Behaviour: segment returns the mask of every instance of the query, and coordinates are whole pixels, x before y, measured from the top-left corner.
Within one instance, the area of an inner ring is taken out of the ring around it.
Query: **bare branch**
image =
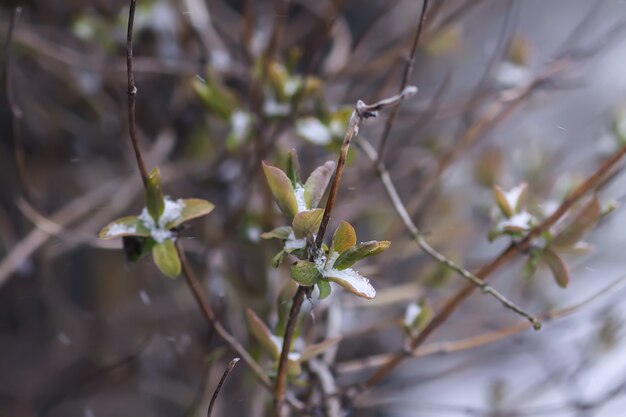
[[[226,379],[229,375],[240,359],[237,357],[230,361],[221,378],[212,396],[207,412],[207,417],[211,417],[212,411],[216,400]]]

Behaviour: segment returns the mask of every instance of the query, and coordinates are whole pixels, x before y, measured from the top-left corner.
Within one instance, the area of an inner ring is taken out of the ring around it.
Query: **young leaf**
[[[203,216],[209,213],[214,209],[214,205],[208,201],[201,199],[191,198],[189,199],[183,199],[182,201],[184,205],[179,217],[176,220],[169,222],[165,225],[165,229],[170,229],[190,220]]]
[[[323,215],[324,209],[319,208],[312,210],[308,210],[297,213],[293,221],[293,229],[295,237],[298,239],[311,236],[318,231]]]
[[[499,186],[495,185],[493,188],[494,196],[497,204],[501,211],[504,216],[508,218],[512,217],[514,213],[513,211],[513,207],[510,206],[508,202],[504,191]]]
[[[288,254],[286,251],[282,250],[274,256],[271,261],[271,263],[272,267],[277,268],[282,262]]]
[[[375,255],[387,249],[390,245],[390,241],[370,241],[368,242],[364,242],[350,248],[337,258],[333,266],[334,269],[343,270],[351,266],[356,262],[364,258]]]
[[[99,232],[99,238],[104,239],[110,239],[118,237],[131,236],[141,236],[145,237],[150,236],[150,231],[145,226],[143,222],[136,216],[126,216],[110,223]]]
[[[319,292],[319,300],[321,300],[327,298],[331,293],[332,289],[330,283],[325,279],[319,279],[317,283],[318,288]]]
[[[155,224],[159,224],[159,219],[164,210],[165,206],[163,195],[161,191],[160,178],[160,172],[158,167],[156,167],[150,172],[146,189],[146,206],[149,213],[154,220]]]
[[[179,276],[181,271],[181,264],[174,242],[170,239],[166,239],[161,243],[157,243],[152,250],[153,258],[156,265],[162,273],[171,278],[175,278]]]
[[[560,255],[549,248],[546,248],[542,253],[542,260],[549,266],[557,284],[562,288],[566,288],[569,282],[569,273],[567,265]]]
[[[321,342],[307,346],[301,354],[300,362],[305,362],[324,352],[337,344],[341,341],[342,337],[337,337],[335,338],[327,339]]]
[[[554,238],[550,244],[559,247],[565,247],[574,245],[582,239],[585,234],[597,221],[601,215],[602,210],[598,198],[594,196],[594,198],[584,207],[577,213],[575,217],[567,227]]]
[[[289,154],[287,165],[287,175],[291,182],[295,189],[296,184],[300,183],[300,167],[297,153],[295,149],[292,149]]]
[[[251,332],[264,349],[268,351],[275,360],[280,356],[280,351],[274,339],[275,337],[270,330],[260,318],[249,308],[247,308],[246,312]]]
[[[261,238],[266,239],[270,239],[275,238],[283,240],[288,239],[292,232],[293,231],[292,227],[288,226],[280,226],[268,232],[263,233],[261,234]]]
[[[315,263],[303,260],[299,260],[292,265],[290,272],[291,277],[298,283],[303,286],[311,286],[315,284],[319,279],[321,275],[320,274]]]
[[[341,255],[347,250],[352,247],[356,245],[356,234],[354,229],[352,225],[343,220],[336,230],[333,236],[331,245],[330,252],[335,252]]]
[[[321,166],[317,168],[311,173],[304,186],[304,197],[307,207],[314,208],[318,205],[330,181],[335,169],[335,161],[328,161]]]
[[[328,280],[335,282],[354,294],[367,299],[372,299],[376,296],[376,291],[370,283],[368,279],[362,276],[357,272],[350,268],[343,270],[332,269],[326,272],[324,275]]]
[[[262,165],[267,181],[276,202],[283,213],[291,220],[298,213],[298,207],[292,183],[284,172],[278,168],[267,164],[263,160]]]

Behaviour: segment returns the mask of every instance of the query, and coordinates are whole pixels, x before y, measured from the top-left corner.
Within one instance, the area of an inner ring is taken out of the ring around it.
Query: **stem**
[[[412,74],[414,67],[416,52],[420,37],[426,18],[426,12],[428,5],[428,0],[423,0],[421,12],[419,20],[412,43],[409,56],[407,60],[401,84],[399,90],[400,93],[405,89]],[[382,132],[378,150],[378,163],[382,160],[383,155],[388,138],[399,109],[399,106],[392,108],[386,121],[383,133]]]
[[[402,92],[394,96],[369,105],[360,100],[356,104],[355,109],[351,116],[342,146],[336,169],[322,219],[314,245],[313,257],[320,250],[337,196],[348,151],[352,138],[358,134],[359,126],[364,119],[378,116],[378,110],[397,105],[404,99],[412,96],[417,92],[417,88],[412,86],[404,88]],[[309,295],[312,287],[299,286],[294,297],[288,318],[279,361],[275,387],[275,410],[278,417],[282,416],[286,385],[288,356],[299,314],[305,295]]]
[[[235,358],[230,361],[219,382],[211,398],[207,413],[207,417],[211,417],[212,411],[216,400],[226,379],[230,373],[236,365],[240,358]]]
[[[133,51],[132,47],[133,37],[133,27],[136,4],[136,0],[131,0],[130,4],[128,24],[127,35],[127,67],[128,89],[128,108],[129,130],[131,142],[144,187],[147,187],[148,181],[148,174],[141,149],[139,143],[137,135],[136,120],[135,113],[137,89],[134,79],[133,66]]]
[[[260,366],[237,340],[237,339],[228,332],[217,319],[206,297],[198,280],[190,266],[183,250],[177,242],[176,247],[181,263],[182,271],[188,286],[195,300],[207,323],[213,326],[218,334],[244,361],[251,369],[262,384],[267,388],[271,388],[271,382]]]

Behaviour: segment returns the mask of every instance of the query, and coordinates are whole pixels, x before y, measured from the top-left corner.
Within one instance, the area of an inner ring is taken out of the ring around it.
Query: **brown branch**
[[[428,7],[428,0],[422,0],[422,7],[421,12],[411,47],[409,55],[407,59],[399,91],[402,92],[408,84],[410,78],[412,74],[414,66],[416,52],[420,37],[426,18],[426,11]],[[390,112],[386,120],[383,132],[380,139],[378,150],[378,161],[382,160],[386,144],[395,119],[399,110],[399,106],[395,106]]]
[[[561,204],[554,213],[527,234],[525,238],[517,243],[512,243],[495,258],[490,262],[479,269],[475,274],[479,278],[484,280],[495,271],[519,253],[524,253],[530,246],[534,238],[550,228],[564,215],[585,195],[599,185],[606,176],[626,154],[626,145],[609,158],[590,176],[573,191]],[[410,342],[411,351],[417,349],[435,330],[439,328],[474,291],[476,287],[472,284],[467,284],[445,303],[443,308],[417,337]],[[366,381],[365,386],[370,387],[385,378],[408,354],[404,351],[395,355],[383,365]]]
[[[360,123],[365,119],[377,116],[380,110],[397,105],[403,100],[416,94],[417,88],[413,86],[408,86],[401,93],[369,105],[360,100],[356,104],[349,121],[348,126],[342,145],[340,154],[322,219],[311,255],[312,259],[319,253],[337,196],[342,177],[348,151],[351,141],[358,133]],[[274,391],[275,395],[274,399],[276,415],[280,417],[284,411],[284,399],[286,390],[287,368],[288,356],[301,306],[306,295],[308,295],[312,288],[299,286],[294,296],[287,322],[279,361],[275,387]]]
[[[226,379],[236,365],[240,358],[235,358],[230,361],[221,378],[212,396],[207,412],[207,417],[211,417],[212,411],[216,400]]]
[[[131,0],[130,4],[127,33],[127,67],[128,89],[128,110],[129,130],[131,142],[134,151],[137,164],[144,186],[147,187],[148,179],[148,173],[145,164],[142,152],[140,147],[137,133],[135,112],[136,102],[137,88],[135,84],[133,69],[133,29],[136,4],[136,0]]]

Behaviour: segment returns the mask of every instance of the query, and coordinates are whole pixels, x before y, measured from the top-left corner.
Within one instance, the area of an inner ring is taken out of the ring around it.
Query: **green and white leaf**
[[[373,299],[376,295],[376,291],[367,278],[363,277],[355,270],[349,268],[344,270],[332,269],[324,271],[324,277],[340,285],[352,293],[361,297],[368,299]]]
[[[139,216],[125,216],[110,223],[99,232],[99,238],[104,239],[109,239],[126,236],[138,236],[145,237],[150,236],[150,231],[138,217]]]

